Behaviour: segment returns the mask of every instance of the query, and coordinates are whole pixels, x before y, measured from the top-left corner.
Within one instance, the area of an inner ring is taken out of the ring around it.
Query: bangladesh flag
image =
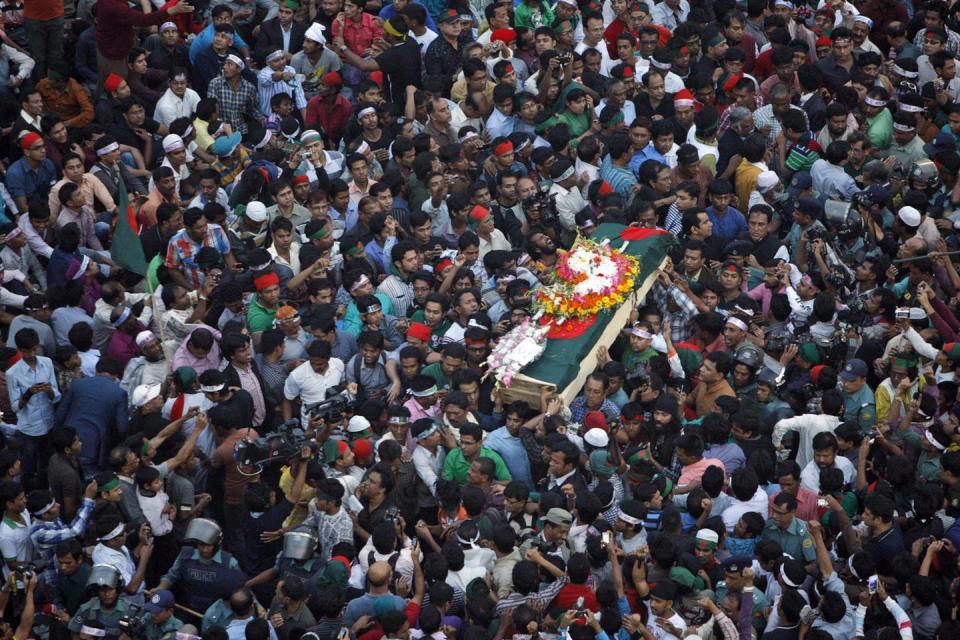
[[[657,271],[677,241],[672,234],[636,228],[606,222],[599,226],[590,239],[598,241],[609,239],[612,246],[640,259],[640,274],[637,280],[637,295],[619,309],[599,313],[592,324],[578,327],[566,336],[551,334],[541,357],[523,369],[510,389],[511,398],[537,402],[539,387],[545,384],[555,386],[562,394],[565,390],[574,395],[578,392],[587,374],[592,371],[596,360],[595,353],[598,346],[609,346],[622,328],[631,308],[641,302],[655,279]]]
[[[147,266],[142,246],[138,236],[140,228],[133,207],[129,202],[125,184],[121,173],[119,183],[118,220],[115,228],[111,250],[111,257],[114,262],[130,272],[144,277],[147,273]]]

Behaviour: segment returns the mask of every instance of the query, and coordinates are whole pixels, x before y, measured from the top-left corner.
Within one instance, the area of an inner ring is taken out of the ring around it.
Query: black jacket
[[[261,64],[265,63],[266,56],[277,50],[285,50],[292,54],[299,52],[302,48],[306,28],[300,23],[295,20],[292,24],[289,45],[289,49],[284,49],[284,43],[282,31],[278,18],[274,18],[261,24],[259,33],[256,42],[253,55],[256,61]]]

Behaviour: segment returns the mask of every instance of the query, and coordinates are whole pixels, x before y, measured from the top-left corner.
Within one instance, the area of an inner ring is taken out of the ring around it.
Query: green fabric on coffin
[[[553,385],[569,403],[582,385],[582,379],[593,369],[594,353],[614,317],[625,312],[629,317],[629,309],[636,306],[645,296],[655,279],[655,272],[660,267],[677,240],[672,234],[659,234],[640,240],[629,241],[625,252],[640,259],[640,275],[634,296],[617,311],[608,311],[597,315],[597,321],[581,335],[572,339],[548,339],[544,352],[539,359],[522,370],[508,391],[508,396],[535,402],[536,396],[530,397],[544,384]],[[626,227],[620,224],[606,223],[599,226],[590,239],[597,240],[610,239],[612,247],[620,249],[624,244],[619,235]],[[609,346],[614,339],[610,339],[604,346]],[[586,372],[585,363],[591,368]]]

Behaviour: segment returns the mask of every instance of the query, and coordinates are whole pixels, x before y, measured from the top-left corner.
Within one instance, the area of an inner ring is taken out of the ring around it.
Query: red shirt
[[[770,76],[775,72],[774,66],[772,62],[772,53],[773,49],[772,47],[760,53],[756,60],[753,75],[761,82]]]
[[[604,38],[607,44],[609,56],[613,60],[618,60],[616,41],[619,35],[625,31],[628,31],[628,25],[618,17],[607,27],[604,33]]]
[[[346,124],[352,116],[353,107],[349,100],[338,94],[331,106],[325,103],[321,97],[317,96],[310,99],[306,107],[305,124],[308,128],[318,124],[334,144],[339,144],[344,132]]]
[[[23,16],[27,19],[41,21],[52,20],[56,18],[64,16],[64,6],[62,0],[28,0],[23,7]]]
[[[134,27],[147,27],[161,24],[171,18],[166,10],[157,10],[147,14],[129,8],[126,0],[98,0],[96,36],[97,49],[104,57],[115,60],[120,59],[126,59],[131,50],[134,36]]]
[[[560,591],[555,598],[552,607],[558,607],[565,611],[574,607],[578,598],[584,597],[584,608],[594,612],[599,611],[599,605],[593,592],[587,585],[582,585],[567,583]]]
[[[346,46],[358,56],[364,57],[375,39],[383,37],[383,30],[371,14],[363,13],[359,24],[345,18],[343,39]],[[339,20],[334,20],[331,26],[331,30],[334,38],[340,35],[340,24]]]

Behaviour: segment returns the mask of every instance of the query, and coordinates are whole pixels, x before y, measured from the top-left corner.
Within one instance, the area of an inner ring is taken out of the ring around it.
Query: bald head
[[[389,563],[380,561],[370,565],[367,575],[371,587],[378,588],[382,588],[387,586],[389,579],[392,574],[392,569]]]

